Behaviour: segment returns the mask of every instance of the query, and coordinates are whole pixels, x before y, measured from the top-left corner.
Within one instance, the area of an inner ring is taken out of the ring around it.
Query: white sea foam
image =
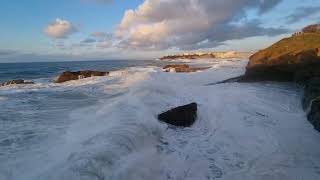
[[[67,128],[56,141],[48,141],[47,147],[34,151],[19,153],[16,158],[4,164],[0,162],[0,174],[6,179],[22,180],[51,179],[81,180],[104,179],[112,180],[171,179],[175,180],[184,179],[188,180],[217,179],[291,179],[319,179],[320,155],[319,135],[307,121],[305,115],[300,106],[300,89],[291,84],[266,83],[240,84],[236,83],[208,86],[206,85],[242,74],[247,61],[229,61],[225,60],[218,62],[206,62],[214,67],[209,70],[190,74],[166,73],[155,67],[137,68],[131,68],[111,73],[109,77],[90,78],[58,85],[50,85],[51,90],[76,89],[81,92],[98,97],[107,94],[107,98],[99,98],[99,102],[93,106],[76,109],[69,113]],[[170,108],[195,101],[199,104],[198,120],[192,128],[178,129],[167,128],[165,124],[158,122],[156,115]]]

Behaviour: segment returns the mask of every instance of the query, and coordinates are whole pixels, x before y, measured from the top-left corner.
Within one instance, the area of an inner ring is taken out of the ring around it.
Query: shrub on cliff
[[[310,25],[304,28],[303,28],[302,32],[305,33],[320,33],[320,24],[312,24],[314,25]]]

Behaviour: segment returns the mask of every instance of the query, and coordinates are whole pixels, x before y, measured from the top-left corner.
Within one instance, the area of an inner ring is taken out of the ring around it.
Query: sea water
[[[293,84],[271,83],[272,82],[245,84],[233,83],[210,85],[216,82],[240,75],[244,72],[247,60],[231,59],[219,60],[201,60],[189,63],[210,66],[211,69],[201,72],[183,74],[162,72],[163,63],[158,61],[108,61],[86,62],[34,63],[0,64],[0,80],[21,79],[33,80],[36,84],[24,85],[13,85],[0,87],[0,180],[129,180],[170,179],[174,180],[235,179],[320,179],[320,136],[307,121],[300,104],[302,89]],[[157,114],[179,105],[187,104],[191,102],[198,102],[198,118],[193,127],[183,129],[170,127],[157,121]],[[66,70],[88,70],[112,71],[109,76],[89,78],[58,84],[52,82],[56,75]]]

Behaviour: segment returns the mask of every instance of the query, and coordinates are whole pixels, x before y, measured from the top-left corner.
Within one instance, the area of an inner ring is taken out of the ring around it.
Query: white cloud
[[[77,31],[75,26],[70,22],[69,21],[57,18],[57,19],[49,24],[44,30],[45,33],[48,37],[60,39],[66,38],[73,33],[74,33]]]
[[[135,10],[127,10],[124,15],[114,35],[120,39],[118,46],[122,48],[155,50],[175,48],[180,49],[195,49],[219,45],[226,40],[243,38],[261,35],[271,35],[283,33],[284,29],[263,28],[260,23],[256,21],[252,22],[247,22],[243,24],[231,24],[236,20],[244,17],[247,9],[256,9],[260,15],[270,10],[280,2],[281,0],[220,0],[146,0]]]

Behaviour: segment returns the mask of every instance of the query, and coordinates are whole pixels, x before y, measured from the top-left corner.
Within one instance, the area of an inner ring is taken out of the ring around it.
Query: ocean
[[[170,180],[209,180],[220,179],[224,180],[243,179],[249,180],[264,179],[307,179],[313,180],[320,179],[320,156],[319,133],[315,131],[307,120],[300,104],[302,89],[294,84],[265,82],[261,83],[232,83],[209,85],[222,80],[238,76],[244,73],[248,59],[211,59],[207,60],[183,60],[193,65],[211,66],[208,70],[192,73],[167,73],[162,71],[162,66],[167,62],[155,61],[103,61],[0,64],[0,82],[15,79],[33,80],[36,84],[0,86],[0,180]],[[190,103],[198,102],[198,117],[196,122],[191,128],[174,128],[158,121],[156,115],[174,107]],[[67,70],[93,70],[110,71],[110,76],[94,77],[58,84],[52,81],[58,74]]]
[[[32,158],[37,153],[33,151],[47,151],[53,142],[59,141],[60,135],[66,133],[68,126],[73,123],[72,112],[82,108],[92,107],[100,103],[106,99],[111,99],[123,93],[121,88],[118,93],[105,93],[103,89],[104,83],[114,85],[120,80],[120,76],[116,73],[131,68],[140,68],[148,66],[160,66],[162,63],[158,61],[127,60],[119,60],[115,61],[91,61],[87,62],[83,61],[75,62],[51,62],[29,63],[6,63],[0,64],[0,82],[3,82],[14,79],[34,80],[35,85],[15,85],[8,87],[1,87],[0,92],[0,180],[4,173],[4,179],[17,179],[17,173],[15,169],[10,169],[14,166],[18,156],[22,157],[17,164],[25,161],[26,154],[31,153]],[[53,79],[64,71],[77,71],[79,70],[87,70],[114,71],[114,77],[104,77],[90,78],[85,80],[62,84],[54,84]],[[33,163],[34,159],[27,163]],[[23,169],[29,166],[24,165]],[[8,165],[13,162],[12,166]]]
[[[159,61],[147,60],[110,60],[106,61],[78,61],[56,62],[45,62],[23,63],[0,63],[0,82],[2,82],[14,79],[25,79],[29,80],[45,78],[51,78],[56,76],[60,73],[64,71],[92,70],[103,71],[109,71],[118,70],[123,68],[136,66],[155,65],[159,65],[164,64]]]

